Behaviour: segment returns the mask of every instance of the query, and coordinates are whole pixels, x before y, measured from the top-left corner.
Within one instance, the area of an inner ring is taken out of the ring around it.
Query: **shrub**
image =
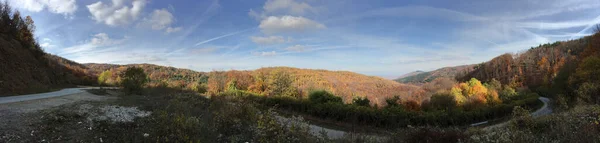
[[[437,110],[449,110],[455,108],[457,104],[456,103],[454,96],[451,95],[447,93],[437,93],[433,95],[432,96],[429,103],[431,107]]]
[[[189,88],[193,91],[203,94],[207,92],[207,85],[204,83],[195,83],[191,84]]]
[[[354,105],[361,106],[369,107],[370,105],[370,100],[368,98],[364,97],[355,97],[353,100],[352,104]]]
[[[314,103],[338,103],[343,104],[342,98],[340,97],[335,96],[332,94],[324,90],[319,90],[315,91],[312,91],[309,95],[309,100]]]
[[[521,128],[531,128],[531,127],[533,124],[533,119],[527,110],[519,106],[515,106],[513,109],[513,117],[512,124],[514,127]]]
[[[142,68],[136,67],[130,67],[120,76],[121,78],[121,85],[127,93],[137,93],[139,94],[142,90],[143,86],[148,82],[146,74]]]
[[[400,97],[398,96],[394,96],[390,98],[386,98],[385,101],[387,103],[387,107],[395,107],[399,105],[398,102],[400,99]]]
[[[587,82],[586,82],[582,84],[581,85],[576,92],[577,94],[577,101],[580,103],[592,103],[590,104],[600,103],[599,98],[597,97],[600,92],[600,88],[599,84]]]

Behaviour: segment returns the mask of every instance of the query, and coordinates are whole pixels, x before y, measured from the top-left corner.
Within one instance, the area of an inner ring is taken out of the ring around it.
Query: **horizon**
[[[35,34],[45,51],[80,63],[128,64],[145,63],[208,72],[214,70],[251,70],[267,67],[285,66],[306,69],[321,69],[335,71],[348,71],[390,79],[418,70],[431,71],[439,68],[480,63],[502,54],[520,52],[541,44],[576,39],[591,34],[593,25],[600,23],[600,4],[593,0],[571,1],[517,1],[513,2],[495,1],[454,3],[450,2],[344,1],[287,0],[247,1],[240,0],[232,1],[160,1],[138,0],[98,0],[86,1],[64,0],[52,1],[30,0],[23,1],[7,0],[24,15],[31,15],[37,27]]]

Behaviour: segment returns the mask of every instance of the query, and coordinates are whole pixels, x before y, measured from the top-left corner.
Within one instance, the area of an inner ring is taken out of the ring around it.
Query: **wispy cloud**
[[[250,28],[242,30],[227,34],[219,36],[202,41],[199,42],[194,45],[195,48],[195,46],[199,46],[203,44],[204,44],[227,37],[239,34],[245,32],[255,29],[256,28]],[[169,56],[175,53],[180,52],[189,48],[189,47],[185,48],[181,48],[168,53],[164,56]]]

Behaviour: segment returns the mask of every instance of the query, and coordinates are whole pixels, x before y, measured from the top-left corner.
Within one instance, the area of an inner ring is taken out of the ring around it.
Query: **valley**
[[[305,142],[309,143],[366,142],[459,142],[463,143],[510,142],[600,142],[600,23],[586,21],[584,30],[577,33],[558,31],[582,26],[564,26],[570,23],[555,24],[520,22],[531,18],[499,18],[501,25],[490,21],[485,12],[473,14],[456,10],[465,5],[439,4],[450,9],[424,6],[393,7],[372,11],[369,6],[379,3],[353,4],[291,0],[246,1],[233,7],[228,1],[201,1],[191,7],[208,10],[196,12],[201,16],[177,20],[174,15],[190,13],[189,8],[170,5],[165,9],[145,0],[99,1],[79,6],[89,13],[64,13],[68,8],[77,9],[77,1],[9,1],[0,2],[0,142]],[[320,14],[332,12],[324,7],[311,7],[315,4],[334,5],[342,8],[361,9],[360,14],[345,17],[326,15],[321,17],[337,17],[322,21]],[[388,23],[378,16],[407,19]],[[49,19],[66,22],[49,27]],[[241,12],[233,10],[248,5],[254,6]],[[491,27],[482,31],[472,23]],[[386,79],[390,73],[398,73],[395,79]],[[142,10],[148,5],[154,5],[154,10]],[[249,18],[254,23],[236,23]],[[332,23],[343,23],[348,26],[332,26]],[[523,35],[530,40],[513,39]],[[373,21],[353,21],[366,18]],[[568,12],[586,9],[579,7]],[[397,29],[396,24],[407,26]],[[552,14],[531,17],[555,16]],[[194,38],[205,39],[199,42]]]

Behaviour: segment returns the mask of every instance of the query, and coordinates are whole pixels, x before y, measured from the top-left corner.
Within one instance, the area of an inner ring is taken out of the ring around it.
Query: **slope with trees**
[[[86,70],[78,64],[53,55],[45,53],[35,39],[33,34],[35,30],[34,20],[29,16],[22,17],[18,11],[13,11],[9,4],[5,2],[0,5],[0,96],[41,92],[63,87],[70,86],[94,83],[95,77],[91,74],[87,74]]]
[[[447,67],[441,68],[433,71],[425,72],[414,72],[407,74],[409,75],[402,76],[394,80],[401,83],[403,83],[413,84],[420,85],[429,82],[436,80],[434,79],[443,78],[454,78],[457,76],[463,75],[472,71],[475,66],[476,65],[461,65],[463,66]]]

